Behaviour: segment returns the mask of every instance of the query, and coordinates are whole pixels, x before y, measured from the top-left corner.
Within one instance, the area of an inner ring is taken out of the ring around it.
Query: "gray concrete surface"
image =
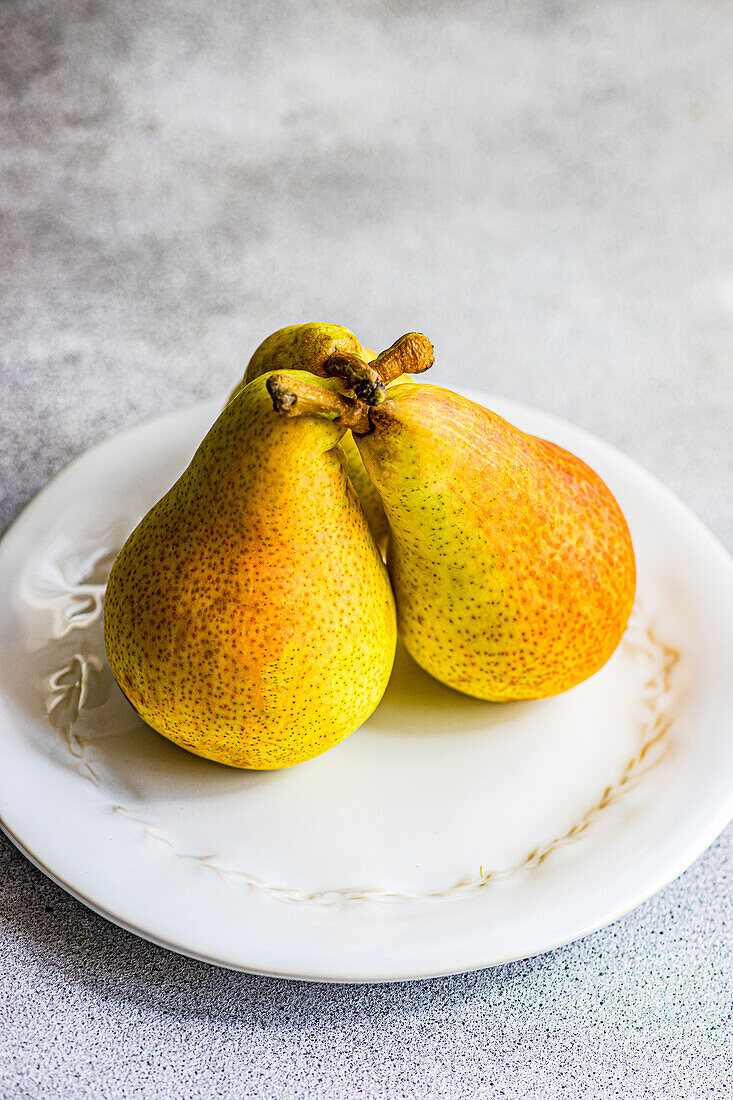
[[[2,277],[0,361],[0,530],[49,478],[88,446],[155,413],[228,389],[259,339],[285,322],[316,318],[341,320],[378,347],[412,327],[427,331],[439,352],[433,380],[480,387],[551,409],[616,443],[669,483],[733,550],[732,188],[733,22],[730,5],[712,0],[611,0],[607,3],[321,0],[311,4],[186,0],[131,5],[112,0],[22,4],[7,0],[0,7],[0,190]],[[228,973],[186,960],[137,940],[82,908],[0,841],[0,1097],[578,1097],[726,1097],[731,1094],[732,1042],[733,830],[729,830],[679,881],[604,932],[535,960],[449,979],[374,988],[310,986]]]

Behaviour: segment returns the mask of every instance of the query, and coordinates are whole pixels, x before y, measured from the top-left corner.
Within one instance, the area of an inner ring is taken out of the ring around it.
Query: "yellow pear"
[[[169,739],[200,756],[242,768],[277,769],[308,760],[337,744],[363,723],[379,703],[390,676],[396,644],[395,609],[387,573],[346,472],[337,446],[346,428],[324,418],[283,419],[273,411],[272,376],[261,376],[240,390],[225,407],[181,477],[132,532],[113,565],[106,592],[104,626],[107,655],[119,686],[144,720]],[[291,385],[306,377],[314,389],[338,402],[339,381],[292,373]]]

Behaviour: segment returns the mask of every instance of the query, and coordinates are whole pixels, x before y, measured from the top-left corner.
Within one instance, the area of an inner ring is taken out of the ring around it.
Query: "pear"
[[[115,560],[107,586],[104,613],[105,646],[113,674],[125,695],[147,723],[173,742],[201,756],[240,768],[278,769],[308,760],[337,744],[364,722],[380,701],[391,673],[396,643],[395,609],[387,572],[337,450],[346,428],[328,419],[284,419],[273,412],[272,376],[261,376],[243,388],[229,401],[178,481],[138,524]],[[297,392],[300,378],[307,378],[319,398],[349,404],[335,392],[341,382],[291,372],[287,382]]]
[[[343,326],[324,322],[308,322],[284,327],[269,335],[253,353],[242,380],[234,390],[232,396],[253,379],[267,372],[295,370],[306,370],[320,377],[340,376],[349,387],[351,393],[372,406],[384,398],[385,386],[403,381],[405,373],[421,373],[433,363],[432,346],[422,337],[415,342],[413,333],[403,337],[379,356],[370,349],[363,347],[353,332]],[[388,527],[380,496],[367,474],[361,457],[351,433],[347,431],[340,443],[349,476],[366,515],[378,546],[386,547]]]
[[[348,417],[368,474],[380,493],[391,532],[387,559],[397,606],[399,632],[413,659],[438,680],[466,694],[492,701],[536,699],[564,692],[598,671],[614,652],[624,632],[635,596],[635,559],[629,528],[608,486],[583,461],[557,445],[522,432],[496,414],[448,390],[430,385],[405,384],[387,394],[385,401],[369,410],[353,402]]]

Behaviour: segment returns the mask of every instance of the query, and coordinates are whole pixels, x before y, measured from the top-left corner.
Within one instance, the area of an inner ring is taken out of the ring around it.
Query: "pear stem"
[[[287,374],[275,373],[268,378],[266,387],[272,399],[275,411],[287,418],[307,416],[315,416],[331,420],[344,427],[355,431],[359,434],[365,434],[371,430],[368,406],[361,401],[352,399],[331,390],[325,390]]]
[[[376,369],[354,354],[335,352],[326,361],[324,368],[326,374],[342,379],[353,391],[356,398],[371,406],[379,404],[384,400],[386,392],[385,384]]]
[[[430,341],[421,333],[414,332],[403,335],[389,348],[378,355],[371,365],[385,384],[389,383],[404,374],[419,374],[430,368],[434,362],[434,348]]]
[[[276,412],[285,417],[315,416],[331,420],[359,435],[367,434],[373,429],[368,410],[379,405],[385,400],[387,384],[404,374],[420,374],[434,363],[434,350],[430,341],[423,334],[414,332],[403,335],[369,365],[357,355],[335,351],[324,363],[324,374],[339,378],[349,390],[348,395],[324,389],[283,373],[276,373],[270,376],[266,384]]]

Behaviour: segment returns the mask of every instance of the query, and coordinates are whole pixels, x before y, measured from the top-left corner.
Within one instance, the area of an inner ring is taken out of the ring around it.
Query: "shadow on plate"
[[[389,685],[379,706],[364,728],[369,733],[387,733],[391,736],[417,737],[422,738],[431,735],[459,734],[506,723],[512,719],[519,704],[513,703],[492,703],[471,697],[446,686],[431,676],[416,663],[402,644],[398,643],[395,663]]]

